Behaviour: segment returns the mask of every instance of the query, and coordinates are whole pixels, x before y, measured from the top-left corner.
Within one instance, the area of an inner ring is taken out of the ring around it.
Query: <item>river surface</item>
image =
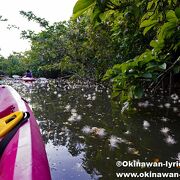
[[[180,168],[168,168],[164,166],[160,168],[134,167],[122,167],[120,161],[139,162],[167,162],[180,161],[180,101],[178,95],[173,93],[169,96],[163,95],[163,92],[158,92],[154,98],[146,98],[136,103],[136,107],[130,112],[122,114],[118,104],[112,101],[110,91],[101,85],[92,84],[88,82],[78,82],[74,83],[67,81],[54,80],[42,81],[39,80],[31,84],[18,81],[6,80],[5,83],[12,85],[31,106],[38,121],[45,144],[53,180],[88,180],[92,179],[109,180],[113,180],[118,179],[116,173],[127,172],[143,173],[144,171],[161,172],[180,172]],[[149,179],[141,177],[135,179]],[[127,162],[122,165],[127,166]],[[152,179],[161,179],[159,178],[149,178]]]

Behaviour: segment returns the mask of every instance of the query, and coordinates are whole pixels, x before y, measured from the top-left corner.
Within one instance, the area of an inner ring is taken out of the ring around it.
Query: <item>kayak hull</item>
[[[8,86],[4,86],[0,85],[0,118],[1,118],[13,112],[18,111],[29,112],[30,116],[29,120],[19,128],[19,129],[7,146],[0,160],[0,179],[7,180],[25,180],[23,179],[30,180],[49,180],[51,179],[49,167],[47,158],[43,141],[40,132],[38,125],[32,111],[29,106],[12,87]]]
[[[24,77],[20,79],[26,82],[32,82],[37,80],[34,78],[27,77]]]

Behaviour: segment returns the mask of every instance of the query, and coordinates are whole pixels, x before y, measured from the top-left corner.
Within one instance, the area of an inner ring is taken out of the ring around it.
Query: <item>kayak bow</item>
[[[12,87],[8,86],[4,86],[0,85],[0,118],[6,119],[4,117],[9,115],[14,112],[29,112],[30,116],[29,120],[20,126],[20,127],[16,133],[8,144],[2,155],[0,159],[0,180],[49,180],[51,179],[49,167],[47,158],[43,141],[40,132],[38,125],[32,111],[28,105]]]
[[[31,82],[36,81],[36,79],[32,77],[33,78],[27,77],[22,77],[21,79],[26,82]]]

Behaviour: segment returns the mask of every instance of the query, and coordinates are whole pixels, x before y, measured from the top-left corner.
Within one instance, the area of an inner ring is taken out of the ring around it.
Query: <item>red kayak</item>
[[[36,79],[32,77],[22,77],[21,79],[26,82],[31,82],[36,81]]]
[[[25,121],[21,126],[20,122],[16,128],[17,130],[10,141],[6,146],[2,154],[0,154],[0,180],[51,180],[50,171],[43,141],[40,132],[38,125],[32,111],[28,105],[12,87],[0,85],[0,122],[14,112],[27,112],[31,117],[26,117],[27,121]],[[14,130],[12,129],[9,133],[0,139],[0,144],[2,144],[3,140],[8,135]],[[11,119],[9,119],[9,122],[11,123]],[[1,128],[0,131],[1,134]]]

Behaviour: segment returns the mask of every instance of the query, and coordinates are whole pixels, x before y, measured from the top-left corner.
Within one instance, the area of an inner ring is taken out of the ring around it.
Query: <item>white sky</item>
[[[13,51],[20,52],[30,49],[30,45],[27,40],[20,39],[20,34],[21,30],[27,30],[28,29],[35,30],[36,32],[40,30],[38,24],[32,22],[28,22],[28,20],[18,13],[22,10],[25,11],[31,11],[38,17],[44,18],[49,21],[53,23],[53,22],[57,22],[65,20],[68,20],[72,14],[73,7],[77,0],[6,0],[1,2],[0,9],[0,13],[3,17],[8,19],[8,22],[0,22],[0,50],[1,48],[0,54],[6,57],[12,53]],[[13,24],[21,28],[20,29],[20,30],[14,29],[9,30],[6,28],[8,24]]]

